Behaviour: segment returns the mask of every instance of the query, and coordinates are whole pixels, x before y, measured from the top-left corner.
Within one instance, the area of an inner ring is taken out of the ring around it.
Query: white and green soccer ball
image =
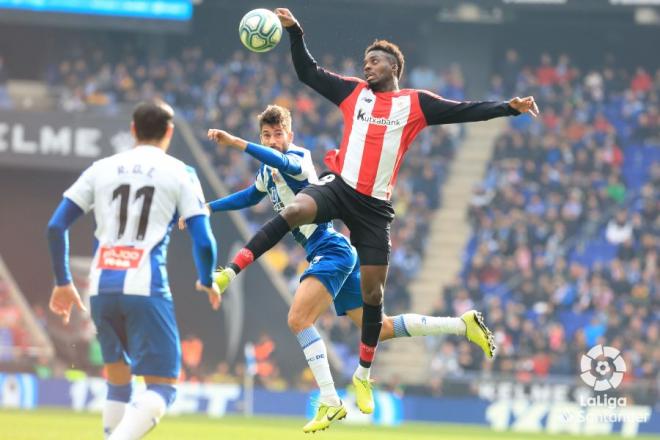
[[[245,14],[239,25],[239,33],[240,39],[244,46],[254,52],[266,52],[274,48],[280,41],[282,34],[282,27],[278,18],[274,12],[266,9],[254,9]]]

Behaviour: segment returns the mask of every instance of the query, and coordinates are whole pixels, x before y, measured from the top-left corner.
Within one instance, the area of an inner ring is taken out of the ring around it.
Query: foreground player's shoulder
[[[99,169],[105,167],[112,166],[123,161],[125,157],[129,154],[129,151],[117,153],[97,160],[92,163],[92,165],[88,168],[94,168]]]
[[[93,180],[108,174],[110,171],[114,171],[116,169],[116,165],[121,162],[117,158],[118,155],[113,155],[103,158],[99,159],[95,161],[89,166],[83,172],[82,176],[88,179],[92,179]]]
[[[196,169],[193,167],[182,162],[181,163],[183,166],[183,171],[185,175],[190,183],[196,186],[199,186],[200,184]]]
[[[184,162],[183,161],[168,154],[162,155],[162,162],[166,167],[171,169],[174,172],[181,175],[185,175],[188,173],[195,173],[195,169]]]
[[[168,155],[165,155],[163,159],[167,169],[171,171],[172,175],[182,184],[191,184],[194,186],[199,186],[199,179],[195,168],[176,158]]]
[[[176,174],[174,174],[178,184],[178,208],[179,212],[184,218],[188,218],[194,215],[205,214],[206,212],[204,208],[205,200],[203,190],[195,168],[177,159],[170,156],[172,166],[176,168]]]

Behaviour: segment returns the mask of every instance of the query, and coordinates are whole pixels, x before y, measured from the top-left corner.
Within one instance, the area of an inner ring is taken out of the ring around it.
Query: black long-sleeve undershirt
[[[345,78],[319,67],[317,63],[308,51],[303,38],[303,30],[298,24],[286,28],[290,36],[292,60],[298,77],[303,83],[307,85],[338,106],[353,92],[359,83],[358,78]]]
[[[286,28],[290,36],[292,59],[298,78],[304,83],[338,106],[350,95],[361,82],[358,78],[343,77],[328,71],[319,66],[307,49],[304,41],[302,28],[297,24]],[[487,101],[460,102],[445,99],[425,90],[415,90],[419,98],[420,107],[428,125],[484,121],[498,117],[519,115],[519,113],[505,102]]]
[[[427,121],[427,125],[431,125],[483,121],[498,117],[519,115],[519,112],[514,109],[506,102],[488,101],[460,102],[445,99],[427,92],[420,90],[418,95],[421,109]]]

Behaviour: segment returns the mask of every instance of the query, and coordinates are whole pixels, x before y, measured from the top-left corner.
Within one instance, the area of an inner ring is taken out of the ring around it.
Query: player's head
[[[395,84],[401,78],[404,68],[405,61],[402,53],[398,46],[386,40],[375,40],[372,44],[367,47],[365,51],[364,62],[364,74],[367,82],[372,89],[378,90],[387,89],[391,84]]]
[[[260,129],[260,140],[263,145],[273,148],[281,152],[286,152],[293,139],[293,133],[291,127],[292,123],[290,111],[283,107],[276,105],[269,105],[258,117]]]
[[[159,100],[140,102],[134,110],[131,126],[131,131],[138,145],[152,145],[160,147],[166,150],[169,146],[173,132],[174,127],[173,120],[174,112],[171,106],[164,102]]]

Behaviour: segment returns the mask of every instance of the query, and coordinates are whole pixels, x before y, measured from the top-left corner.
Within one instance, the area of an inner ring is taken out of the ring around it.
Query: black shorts
[[[336,219],[342,220],[350,230],[350,240],[357,250],[361,265],[388,265],[391,248],[390,226],[395,214],[390,202],[374,198],[360,193],[345,183],[339,175],[329,172],[321,174],[321,180],[319,184],[312,184],[305,188],[301,192],[313,198],[317,205],[317,213],[314,223],[321,223]]]

